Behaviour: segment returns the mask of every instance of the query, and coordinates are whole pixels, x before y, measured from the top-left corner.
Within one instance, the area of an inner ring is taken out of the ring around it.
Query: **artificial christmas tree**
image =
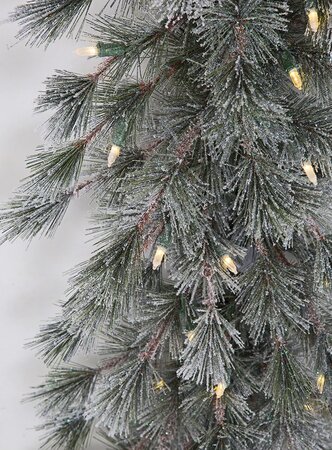
[[[68,296],[58,317],[42,328],[32,344],[51,367],[45,383],[34,391],[45,420],[46,448],[73,449],[93,448],[92,437],[100,437],[108,449],[181,449],[328,450],[332,448],[331,386],[332,364],[332,227],[331,186],[332,164],[332,94],[330,0],[203,0],[122,0],[106,2],[102,13],[89,19],[88,47],[78,50],[78,55],[98,57],[94,74],[82,75],[61,71],[48,79],[37,109],[52,110],[47,144],[27,161],[31,173],[0,217],[5,240],[54,233],[75,194],[85,192],[93,198],[92,219],[96,250],[90,259],[72,271]],[[93,0],[30,0],[12,14],[22,25],[20,36],[32,44],[47,45],[65,33],[72,35],[81,30]],[[90,367],[76,363],[84,352],[99,361]],[[109,15],[110,3],[117,8],[116,18]]]

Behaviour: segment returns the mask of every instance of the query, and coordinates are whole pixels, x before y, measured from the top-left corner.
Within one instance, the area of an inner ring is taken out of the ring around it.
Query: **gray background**
[[[32,351],[23,348],[24,344],[37,333],[40,324],[56,313],[56,303],[63,298],[63,293],[66,288],[66,277],[63,273],[80,261],[88,257],[90,249],[84,231],[88,223],[88,202],[83,198],[73,201],[57,234],[52,240],[44,239],[36,239],[29,245],[19,240],[12,244],[7,243],[0,247],[0,450],[37,450],[39,446],[39,435],[33,428],[38,422],[33,405],[29,403],[22,404],[22,397],[29,392],[30,387],[39,384],[45,371],[43,363],[37,359]],[[16,43],[15,36],[18,27],[12,23],[0,23],[0,30],[0,141],[1,145],[0,184],[0,202],[4,203],[25,175],[25,159],[43,140],[42,125],[46,118],[33,112],[34,100],[43,86],[44,79],[53,73],[54,69],[66,69],[83,73],[88,72],[89,62],[84,58],[77,57],[74,53],[77,43],[64,39],[49,47],[46,52],[42,49],[25,47],[23,43]],[[0,21],[4,21],[14,6],[25,1],[11,0],[1,0],[0,11]],[[94,1],[96,8],[105,3],[103,0]]]

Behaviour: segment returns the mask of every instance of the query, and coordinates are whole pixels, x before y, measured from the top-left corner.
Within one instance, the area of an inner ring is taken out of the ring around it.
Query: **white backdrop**
[[[66,287],[66,278],[64,272],[89,256],[89,245],[85,244],[86,240],[84,230],[88,223],[87,203],[83,198],[73,201],[63,222],[55,237],[51,240],[43,239],[35,240],[28,248],[26,243],[19,240],[12,244],[7,243],[0,247],[0,290],[1,294],[0,309],[0,450],[37,450],[39,446],[39,434],[32,428],[38,423],[33,404],[21,404],[23,396],[29,392],[30,386],[38,385],[42,380],[45,368],[41,361],[37,360],[33,352],[23,348],[24,344],[37,333],[40,324],[58,311],[55,305],[61,298]],[[42,83],[56,68],[85,73],[89,63],[84,59],[77,58],[73,52],[78,45],[72,41],[64,40],[51,46],[47,50],[25,47],[23,43],[16,43],[15,36],[17,25],[3,22],[0,26],[0,159],[0,203],[4,202],[25,175],[25,157],[43,142],[41,126],[46,118],[33,113],[35,98],[43,87]],[[25,0],[1,0],[0,11],[0,21],[6,19],[10,11]],[[102,0],[95,1],[97,7],[105,2]]]

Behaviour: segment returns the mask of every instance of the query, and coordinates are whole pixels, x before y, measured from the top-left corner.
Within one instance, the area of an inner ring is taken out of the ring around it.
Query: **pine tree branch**
[[[243,287],[238,296],[237,300],[243,313],[243,319],[247,324],[249,328],[251,337],[253,338],[255,343],[264,338],[267,330],[273,338],[278,333],[284,334],[291,326],[303,332],[308,331],[308,324],[303,315],[303,308],[307,304],[307,300],[303,294],[304,278],[301,270],[287,266],[285,267],[276,261],[274,261],[270,252],[266,255],[262,255],[254,265],[244,274],[240,283]]]
[[[40,95],[37,101],[37,112],[42,112],[48,110],[55,110],[55,112],[47,122],[48,126],[47,130],[48,136],[60,141],[71,137],[78,138],[84,134],[91,123],[93,113],[92,111],[94,94],[96,89],[98,76],[82,76],[66,71],[57,71],[55,75],[45,80],[46,88],[44,93]]]
[[[11,15],[11,19],[22,25],[17,37],[25,40],[32,45],[48,45],[63,35],[72,36],[77,28],[80,33],[85,19],[91,6],[92,0],[30,0],[25,4],[17,7]]]
[[[233,366],[233,357],[234,349],[231,341],[233,340],[236,346],[242,347],[243,343],[238,333],[234,327],[222,317],[219,311],[214,306],[201,313],[194,331],[194,338],[189,342],[182,355],[183,360],[182,365],[178,371],[178,376],[186,380],[194,381],[198,384],[204,384],[208,390],[220,383],[226,384],[231,370]]]

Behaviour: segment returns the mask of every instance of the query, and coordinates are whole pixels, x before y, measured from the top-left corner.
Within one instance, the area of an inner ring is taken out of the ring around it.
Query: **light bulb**
[[[99,54],[99,50],[97,46],[88,46],[90,47],[78,48],[75,51],[75,53],[79,56],[85,56],[89,57],[98,56]]]
[[[225,391],[226,387],[223,383],[219,383],[218,385],[214,387],[215,394],[217,399],[220,399],[223,395]]]
[[[322,394],[324,389],[325,381],[325,375],[322,373],[318,375],[317,380],[317,388],[320,394]]]
[[[304,407],[305,410],[309,412],[313,412],[314,410],[313,406],[310,404],[305,404]]]
[[[293,68],[289,71],[289,75],[293,84],[297,89],[302,90],[303,88],[303,82],[299,71],[297,68]]]
[[[154,386],[155,390],[160,391],[165,390],[163,389],[167,386],[164,380],[162,379],[159,380],[159,381],[154,384]]]
[[[158,245],[153,259],[153,270],[157,270],[161,265],[166,254],[166,249],[162,246]]]
[[[224,255],[221,259],[220,261],[222,268],[228,270],[234,274],[237,275],[238,273],[237,267],[233,259],[228,255]]]
[[[121,151],[121,148],[117,145],[113,144],[111,147],[111,149],[108,156],[108,167],[111,167],[119,156]]]
[[[317,184],[317,176],[312,165],[309,161],[305,161],[302,166],[304,171],[306,174],[310,182],[316,186]]]
[[[307,12],[309,24],[309,26],[312,32],[315,33],[318,31],[319,25],[319,21],[318,12],[316,8],[310,8]]]
[[[187,337],[189,342],[192,342],[195,336],[195,331],[193,330],[187,332]]]

